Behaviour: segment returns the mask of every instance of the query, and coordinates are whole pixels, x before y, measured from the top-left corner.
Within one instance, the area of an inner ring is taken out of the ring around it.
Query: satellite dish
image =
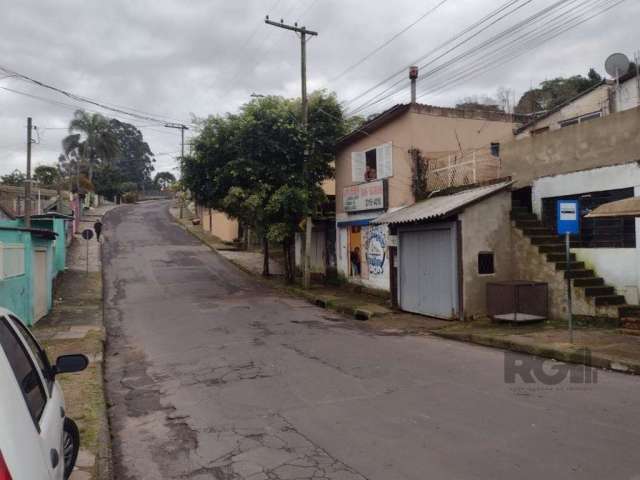
[[[626,55],[621,53],[614,53],[608,57],[605,63],[605,69],[608,74],[612,77],[616,79],[623,75],[627,73],[630,65],[630,61]]]

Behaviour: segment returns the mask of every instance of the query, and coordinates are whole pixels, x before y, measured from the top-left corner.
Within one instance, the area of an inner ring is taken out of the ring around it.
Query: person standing
[[[100,242],[100,238],[102,230],[102,224],[99,218],[94,224],[94,229],[96,236],[97,241]]]

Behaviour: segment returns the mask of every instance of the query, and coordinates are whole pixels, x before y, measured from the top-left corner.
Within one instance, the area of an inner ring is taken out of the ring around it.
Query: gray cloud
[[[348,99],[415,59],[503,2],[495,0],[452,0],[355,70],[333,83],[329,80],[438,2],[407,0],[384,1],[314,0],[192,0],[188,2],[175,0],[111,0],[106,2],[75,0],[23,0],[19,2],[0,0],[1,18],[0,64],[73,92],[108,103],[188,122],[192,113],[199,116],[234,110],[254,92],[299,96],[299,43],[294,33],[263,25],[264,15],[303,23],[321,33],[309,43],[309,86],[335,90],[341,99]],[[449,105],[469,94],[493,94],[498,86],[512,87],[519,94],[544,79],[587,72],[593,66],[602,73],[604,58],[615,50],[632,55],[635,48],[635,19],[640,18],[640,4],[631,0],[506,65],[421,99],[427,103]],[[2,79],[0,86],[72,105],[68,107],[25,97],[0,89],[0,174],[23,167],[26,117],[31,115],[41,130],[41,142],[33,149],[34,165],[55,162],[67,123],[79,103],[16,79]],[[179,132],[132,119],[143,131],[157,157],[157,170],[173,169],[179,149]],[[504,27],[549,4],[553,0],[535,0],[522,11],[505,20]],[[433,78],[435,84],[448,77]]]

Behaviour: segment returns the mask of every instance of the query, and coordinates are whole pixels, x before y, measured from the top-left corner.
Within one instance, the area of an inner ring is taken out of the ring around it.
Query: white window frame
[[[4,244],[0,241],[0,280],[18,277],[23,275],[26,273],[26,269],[25,260],[26,262],[25,248],[23,244]],[[17,262],[18,270],[11,272],[7,272],[6,269],[8,266],[6,260],[6,255],[12,251],[16,251],[21,257],[21,262]]]

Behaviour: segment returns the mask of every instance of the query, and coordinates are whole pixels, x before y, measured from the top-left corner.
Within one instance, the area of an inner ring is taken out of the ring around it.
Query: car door
[[[41,377],[46,388],[49,399],[46,406],[40,423],[41,427],[41,434],[47,445],[50,452],[53,449],[57,450],[60,458],[58,467],[53,468],[53,478],[57,479],[58,470],[60,470],[59,477],[61,480],[64,474],[63,443],[63,429],[65,414],[63,393],[55,378],[52,368],[46,353],[32,334],[18,318],[10,314],[8,316],[16,330],[18,330],[27,345],[38,368]]]
[[[35,428],[21,390],[16,379],[12,365],[15,361],[9,362],[8,355],[14,354],[8,350],[5,350],[5,334],[9,332],[6,325],[0,321],[0,453],[14,480],[23,478],[28,479],[46,480],[50,479],[48,470],[41,452],[39,434]]]
[[[26,327],[15,317],[11,315],[3,318],[9,325],[28,361],[29,367],[23,362],[20,372],[16,373],[35,427],[38,433],[41,453],[52,480],[62,480],[64,472],[63,447],[63,427],[64,415],[62,394],[54,381],[52,372],[45,354]]]

